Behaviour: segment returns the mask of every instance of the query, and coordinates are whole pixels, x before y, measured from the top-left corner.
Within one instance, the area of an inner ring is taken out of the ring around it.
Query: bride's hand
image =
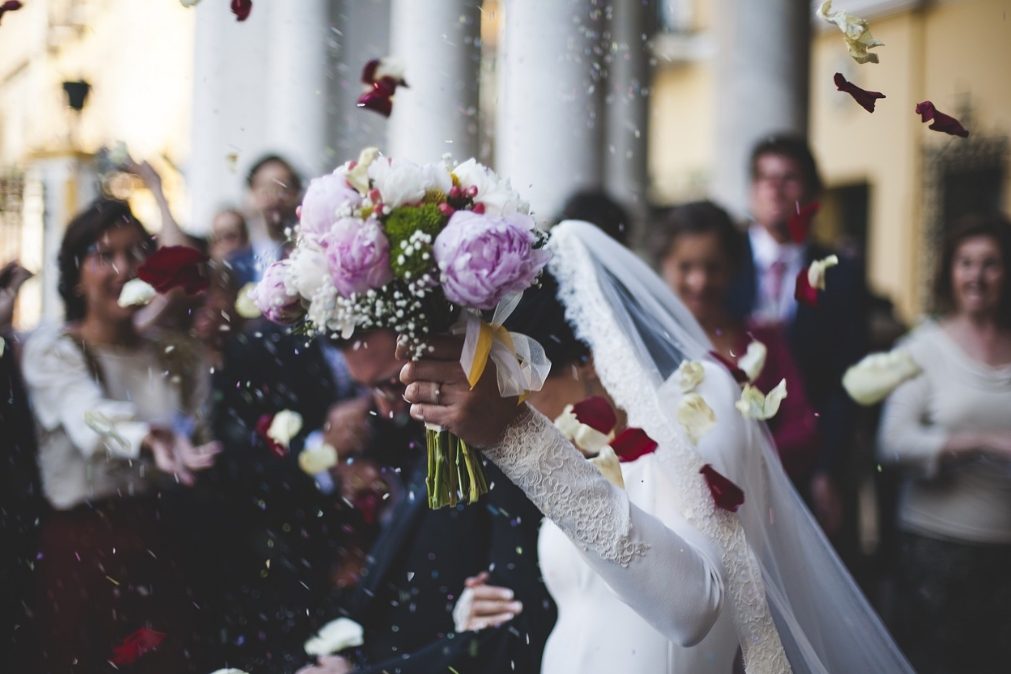
[[[430,351],[420,360],[408,362],[401,371],[400,378],[406,386],[404,397],[411,404],[410,415],[417,420],[444,427],[474,447],[486,447],[498,443],[509,425],[521,411],[516,398],[502,398],[499,392],[494,362],[490,360],[477,385],[471,390],[459,361],[463,342],[460,337],[434,337],[429,339]],[[405,358],[409,355],[406,347],[398,343],[397,358]]]
[[[522,612],[522,603],[515,600],[513,591],[507,588],[488,585],[489,573],[483,572],[477,576],[469,578],[465,581],[466,588],[454,608],[453,615],[455,628],[458,633],[469,631],[479,631],[489,627],[496,627],[511,620]]]

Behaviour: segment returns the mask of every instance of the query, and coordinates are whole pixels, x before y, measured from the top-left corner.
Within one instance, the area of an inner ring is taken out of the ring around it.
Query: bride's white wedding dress
[[[658,277],[633,255],[590,224],[569,221],[552,230],[550,270],[559,283],[559,297],[577,336],[590,346],[600,383],[628,417],[628,425],[641,428],[660,445],[656,452],[624,466],[626,490],[612,485],[539,413],[525,409],[498,445],[483,450],[547,517],[540,543],[541,566],[559,609],[559,621],[548,642],[543,661],[543,674],[611,672],[730,672],[739,645],[747,674],[885,672],[912,671],[815,524],[783,472],[765,426],[742,418],[733,406],[741,391],[724,368],[706,361],[706,375],[698,391],[718,415],[716,424],[697,445],[687,440],[675,414],[681,393],[671,378],[684,360],[705,360],[710,347],[704,333]],[[744,490],[745,501],[736,514],[717,509],[699,470],[707,462]]]

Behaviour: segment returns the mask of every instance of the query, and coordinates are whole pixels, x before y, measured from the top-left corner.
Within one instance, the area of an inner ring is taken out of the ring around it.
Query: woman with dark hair
[[[766,363],[754,383],[762,392],[768,392],[782,380],[786,379],[788,395],[778,414],[768,422],[785,469],[800,492],[805,493],[811,476],[817,448],[817,420],[784,335],[778,326],[770,324],[749,324],[731,311],[729,298],[733,279],[739,270],[744,249],[743,234],[736,228],[727,212],[710,201],[697,201],[672,208],[659,224],[655,247],[656,265],[661,275],[699,322],[717,353],[732,363],[744,355],[751,340],[763,344],[767,350]]]
[[[1011,223],[1002,215],[968,217],[959,223],[946,243],[937,273],[934,300],[938,317],[924,321],[906,337],[904,345],[923,372],[894,391],[885,405],[879,439],[881,460],[898,464],[906,474],[897,517],[901,533],[899,603],[906,651],[919,672],[1005,672],[1011,659],[1011,473]]]
[[[139,628],[161,632],[165,641],[144,655],[159,638],[148,632],[126,645],[134,657],[144,657],[144,672],[187,672],[184,651],[193,608],[184,591],[174,561],[177,555],[164,538],[165,524],[160,511],[159,488],[193,484],[195,472],[212,466],[218,443],[193,446],[191,436],[200,420],[193,417],[199,406],[191,363],[181,361],[170,342],[141,335],[134,325],[135,308],[118,304],[122,288],[151,250],[151,238],[124,202],[100,198],[68,224],[59,253],[59,290],[66,308],[66,323],[54,329],[40,328],[27,341],[24,352],[24,372],[39,430],[39,463],[44,495],[53,509],[41,526],[39,633],[44,635],[43,654],[46,672],[95,672],[111,670],[110,660],[125,664],[131,654],[113,650]]]

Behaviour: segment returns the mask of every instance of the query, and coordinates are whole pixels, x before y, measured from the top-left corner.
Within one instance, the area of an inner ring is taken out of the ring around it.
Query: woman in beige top
[[[143,626],[167,635],[163,644],[145,658],[145,672],[182,672],[189,666],[182,656],[192,607],[183,590],[159,509],[158,486],[193,483],[195,472],[210,467],[219,448],[216,443],[195,446],[190,440],[192,412],[200,404],[193,392],[190,364],[177,362],[171,345],[142,337],[133,326],[134,307],[120,307],[118,297],[150,249],[150,238],[125,203],[102,198],[69,223],[59,252],[60,292],[65,304],[67,323],[59,328],[38,330],[26,343],[23,368],[39,430],[39,462],[44,492],[52,508],[41,526],[39,633],[45,636],[43,670],[55,672],[105,671],[117,645]]]
[[[900,548],[900,612],[904,618],[902,641],[918,672],[1006,672],[1011,660],[1011,268],[1011,223],[999,216],[969,218],[959,224],[946,245],[937,277],[935,296],[941,318],[924,322],[907,337],[904,345],[923,372],[897,389],[886,403],[880,434],[881,460],[899,464],[907,476],[899,506]]]

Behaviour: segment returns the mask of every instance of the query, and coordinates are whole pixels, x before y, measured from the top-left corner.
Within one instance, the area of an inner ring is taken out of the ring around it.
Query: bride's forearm
[[[583,551],[585,559],[622,600],[671,640],[687,646],[699,642],[715,622],[722,598],[722,576],[717,560],[721,557],[703,536],[686,524],[674,532],[653,515],[631,504],[626,493],[606,480],[593,465],[584,458],[545,417],[527,408],[508,429],[501,442],[483,451],[516,486]]]

